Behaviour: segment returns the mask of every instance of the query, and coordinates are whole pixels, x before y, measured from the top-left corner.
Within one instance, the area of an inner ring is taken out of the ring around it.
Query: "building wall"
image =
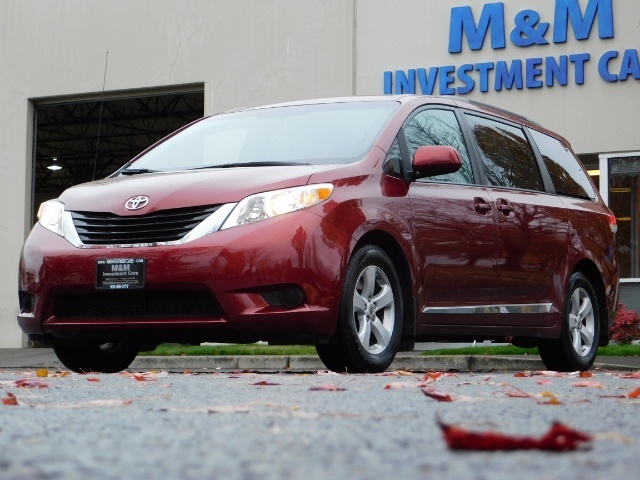
[[[477,21],[485,2],[480,0],[402,0],[332,0],[312,1],[286,0],[153,0],[94,2],[83,0],[7,0],[0,2],[0,118],[0,201],[4,208],[0,226],[0,347],[20,346],[23,339],[15,321],[17,310],[16,280],[20,248],[29,229],[33,100],[70,95],[98,97],[102,88],[106,53],[108,57],[106,91],[113,91],[198,83],[205,83],[206,114],[237,107],[304,98],[358,94],[381,94],[384,90],[384,73],[450,65],[590,53],[583,85],[577,85],[570,74],[568,85],[532,89],[479,92],[477,87],[468,97],[517,111],[568,137],[578,153],[640,150],[637,130],[640,118],[638,80],[610,83],[599,78],[597,62],[604,52],[640,48],[640,4],[635,0],[613,0],[614,38],[600,39],[595,25],[588,40],[577,41],[570,30],[567,43],[516,47],[509,41],[516,14],[527,7],[537,10],[543,22],[553,23],[556,0],[504,1],[506,47],[494,51],[487,40],[480,51],[471,51],[463,40],[463,52],[450,55],[448,48],[451,8],[471,6]],[[610,65],[619,69],[620,57]]]
[[[504,1],[505,48],[492,50],[490,38],[485,39],[482,49],[474,51],[470,50],[465,36],[460,53],[449,53],[450,20],[452,8],[470,6],[477,24],[485,3],[498,3],[493,0],[462,0],[446,1],[405,0],[398,2],[383,0],[358,1],[357,10],[357,93],[362,94],[381,93],[383,88],[383,72],[436,67],[506,61],[540,58],[589,53],[591,59],[584,65],[584,85],[576,85],[574,72],[569,61],[568,85],[529,89],[495,91],[491,80],[489,91],[482,94],[477,86],[467,97],[520,113],[565,136],[579,154],[637,150],[640,142],[637,133],[640,116],[640,81],[630,77],[624,82],[605,82],[599,74],[598,63],[605,51],[620,51],[619,56],[608,64],[612,73],[619,73],[624,50],[640,48],[640,3],[636,0],[612,0],[614,38],[600,39],[597,16],[588,40],[576,40],[573,28],[568,26],[566,43],[553,43],[556,0]],[[524,47],[515,46],[510,39],[518,13],[531,8],[540,15],[540,22],[550,24],[544,38],[549,44]],[[586,10],[587,3],[596,4],[599,0],[580,0],[579,4]],[[451,87],[463,86],[458,79]],[[546,63],[542,63],[543,79]],[[471,77],[480,78],[476,72]]]
[[[353,3],[342,0],[323,0],[319,2],[302,2],[295,0],[191,0],[187,1],[157,0],[90,2],[83,0],[34,1],[8,0],[0,2],[0,127],[2,142],[0,153],[0,202],[4,207],[0,223],[0,348],[21,346],[23,339],[15,320],[18,311],[17,276],[20,248],[31,225],[27,221],[30,204],[31,137],[32,125],[30,100],[55,96],[92,94],[98,96],[102,88],[106,53],[109,52],[106,91],[133,89],[205,82],[206,110],[211,113],[236,107],[304,98],[353,94]]]

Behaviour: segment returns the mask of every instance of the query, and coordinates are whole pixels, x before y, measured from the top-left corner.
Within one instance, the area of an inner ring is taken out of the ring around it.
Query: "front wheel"
[[[396,271],[388,255],[380,247],[369,245],[359,249],[353,254],[346,271],[339,316],[336,332],[328,344],[315,346],[320,358],[329,369],[339,372],[366,373],[382,372],[388,368],[397,353],[401,336],[403,313],[401,285]]]
[[[56,355],[62,364],[66,367],[75,372],[82,373],[94,372],[109,373],[116,373],[128,368],[138,354],[139,350],[137,344],[123,343],[104,343],[102,344],[78,345],[55,345],[53,348]]]
[[[591,284],[586,276],[580,272],[576,272],[570,277],[565,299],[563,326],[560,338],[539,346],[539,352],[543,361],[547,368],[558,371],[585,371],[590,369],[596,357],[600,332],[600,318],[597,298]]]

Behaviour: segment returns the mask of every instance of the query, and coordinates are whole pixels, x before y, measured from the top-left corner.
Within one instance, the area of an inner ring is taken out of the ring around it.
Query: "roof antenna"
[[[106,53],[105,63],[102,92],[100,104],[99,122],[98,127],[98,131],[96,145],[96,149],[93,169],[92,180],[93,181],[95,180],[97,167],[98,157],[98,151],[100,138],[101,124],[103,109],[106,80],[108,60],[108,50]]]

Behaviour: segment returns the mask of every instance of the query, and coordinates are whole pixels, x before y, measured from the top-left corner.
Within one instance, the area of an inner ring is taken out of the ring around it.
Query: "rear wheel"
[[[596,357],[600,333],[600,320],[597,297],[587,277],[578,271],[571,276],[565,297],[564,316],[561,338],[539,345],[539,352],[543,361],[547,368],[558,371],[586,371],[591,367]]]
[[[388,255],[380,247],[369,245],[361,248],[354,253],[349,263],[344,281],[339,317],[335,335],[331,338],[328,344],[316,346],[317,351],[324,364],[333,371],[342,372],[346,371],[354,373],[381,372],[387,369],[397,353],[401,335],[403,314],[401,285],[396,271]]]
[[[57,345],[53,347],[55,353],[62,364],[66,367],[75,372],[82,373],[91,372],[114,373],[121,371],[129,367],[138,353],[139,349],[136,344],[122,343],[104,343],[102,344],[78,345]]]

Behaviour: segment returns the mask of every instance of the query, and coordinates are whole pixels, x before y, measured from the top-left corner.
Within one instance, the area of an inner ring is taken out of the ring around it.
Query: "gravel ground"
[[[637,478],[640,454],[640,398],[623,398],[640,386],[640,378],[624,378],[625,372],[595,372],[593,377],[498,374],[447,374],[434,379],[422,373],[395,372],[381,375],[290,374],[221,373],[195,374],[154,373],[146,374],[86,375],[49,373],[48,378],[38,378],[33,371],[0,371],[0,478],[5,479],[208,479],[398,479],[425,478],[437,474],[439,479],[569,479]],[[478,432],[492,430],[511,435],[540,437],[556,420],[596,438],[574,452],[554,453],[540,451],[456,452],[448,450],[436,420]],[[425,395],[422,388],[453,397],[451,402],[441,402]],[[18,405],[5,405],[14,395]]]

